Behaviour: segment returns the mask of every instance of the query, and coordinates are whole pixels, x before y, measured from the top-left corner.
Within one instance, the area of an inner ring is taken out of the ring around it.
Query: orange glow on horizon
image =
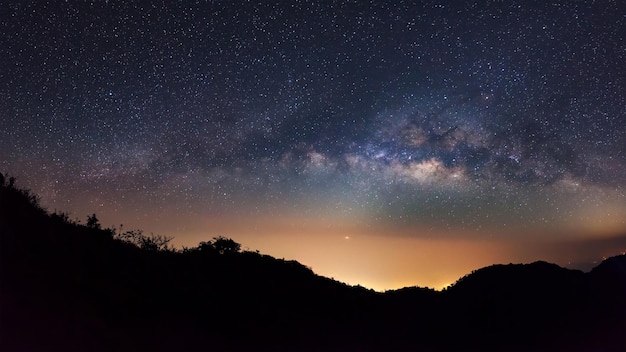
[[[564,265],[573,261],[594,260],[604,255],[614,255],[626,248],[621,246],[625,241],[614,244],[607,242],[589,246],[590,241],[599,241],[607,236],[587,236],[579,232],[563,233],[520,228],[509,229],[506,233],[495,229],[468,230],[464,229],[436,228],[431,225],[409,224],[394,226],[357,217],[327,214],[299,214],[292,212],[287,216],[274,216],[270,214],[257,214],[246,217],[230,214],[213,214],[205,216],[191,215],[177,217],[175,221],[167,217],[152,220],[148,223],[137,225],[148,233],[156,228],[156,233],[174,236],[173,244],[179,248],[183,246],[192,247],[215,236],[229,236],[241,244],[245,250],[256,250],[274,257],[295,260],[310,267],[317,274],[353,285],[359,285],[381,291],[411,286],[418,286],[442,289],[473,270],[494,264],[525,263],[542,260]]]

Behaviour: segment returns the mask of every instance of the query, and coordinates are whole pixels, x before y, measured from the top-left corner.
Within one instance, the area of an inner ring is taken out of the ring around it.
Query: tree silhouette
[[[91,215],[88,215],[87,220],[86,226],[89,228],[94,229],[101,229],[101,225],[99,222],[98,218],[97,218],[95,213]]]
[[[241,249],[241,245],[233,240],[222,236],[218,236],[213,239],[213,246],[218,253],[223,254],[238,253]]]
[[[212,242],[210,241],[201,241],[196,249],[199,251],[203,253],[217,253],[217,251]]]

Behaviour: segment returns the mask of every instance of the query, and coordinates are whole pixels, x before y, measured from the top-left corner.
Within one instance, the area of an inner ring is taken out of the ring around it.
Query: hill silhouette
[[[626,255],[609,258],[588,273],[566,269],[547,263],[495,265],[474,271],[443,291],[414,287],[380,293],[357,286],[350,286],[318,275],[299,263],[240,249],[239,244],[222,236],[194,247],[177,250],[168,247],[169,238],[143,235],[140,231],[102,229],[94,213],[83,226],[62,213],[49,213],[40,206],[38,197],[27,190],[16,187],[14,179],[1,176],[0,181],[0,351],[226,351],[252,350],[423,351],[455,350],[532,351],[543,350],[626,351]]]

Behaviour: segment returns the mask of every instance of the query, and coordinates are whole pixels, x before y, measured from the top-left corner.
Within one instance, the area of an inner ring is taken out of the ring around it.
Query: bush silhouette
[[[151,234],[150,236],[143,235],[143,231],[139,230],[129,230],[114,236],[124,242],[132,244],[142,249],[150,251],[167,251],[172,250],[169,245],[169,244],[173,238],[167,236]]]
[[[101,225],[99,222],[98,218],[97,218],[95,213],[91,215],[88,215],[86,225],[88,228],[97,229],[101,229]]]
[[[222,236],[214,237],[212,244],[218,253],[223,254],[231,254],[240,252],[241,248],[241,245],[233,240]]]

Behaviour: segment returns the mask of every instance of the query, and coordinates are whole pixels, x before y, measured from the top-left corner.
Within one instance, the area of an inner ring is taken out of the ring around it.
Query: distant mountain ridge
[[[607,259],[588,273],[567,269],[545,262],[489,266],[475,271],[442,292],[414,287],[380,293],[357,286],[353,287],[318,275],[298,262],[278,259],[255,252],[244,251],[232,240],[221,237],[178,252],[168,247],[168,239],[148,237],[139,232],[102,229],[94,216],[84,225],[73,222],[63,213],[50,214],[40,207],[36,196],[3,177],[0,184],[0,351],[76,350],[109,351],[319,350],[410,351],[540,351],[625,351],[626,345],[626,256],[622,255]]]

